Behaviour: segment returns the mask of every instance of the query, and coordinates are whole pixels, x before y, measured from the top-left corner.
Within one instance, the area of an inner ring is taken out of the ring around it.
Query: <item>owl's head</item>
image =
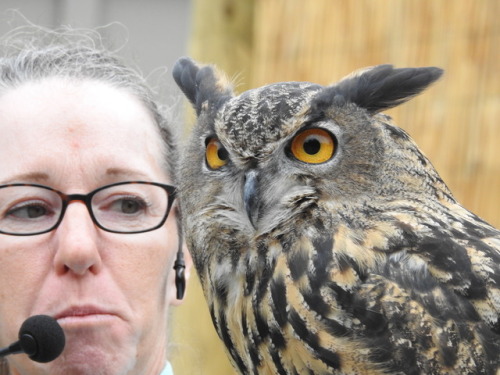
[[[236,96],[224,77],[211,66],[199,66],[190,59],[184,58],[178,61],[173,70],[174,79],[197,111],[197,121],[182,164],[181,196],[183,213],[191,219],[198,214],[220,223],[266,233],[299,216],[306,220],[310,211],[321,205],[328,205],[331,213],[340,205],[379,199],[400,199],[409,195],[436,194],[435,190],[445,189],[433,168],[404,131],[390,123],[390,118],[378,112],[399,105],[416,95],[441,76],[443,70],[433,67],[396,69],[389,65],[382,65],[355,72],[333,85],[325,86],[303,82],[291,82],[277,83],[250,90]]]

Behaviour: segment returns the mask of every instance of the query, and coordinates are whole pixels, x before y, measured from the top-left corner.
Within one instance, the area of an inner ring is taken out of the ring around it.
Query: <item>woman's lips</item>
[[[79,306],[72,306],[56,314],[54,317],[60,324],[88,324],[106,321],[107,320],[116,318],[118,316],[116,314],[108,310],[93,306],[89,305],[83,305]]]

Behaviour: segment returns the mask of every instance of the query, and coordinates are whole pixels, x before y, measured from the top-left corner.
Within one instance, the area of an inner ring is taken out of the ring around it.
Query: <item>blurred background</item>
[[[95,27],[118,21],[111,29],[125,35],[128,43],[119,42],[116,47],[121,49],[121,53],[147,75],[160,74],[172,100],[187,124],[193,123],[193,116],[170,79],[170,68],[179,56],[188,55],[202,62],[217,64],[234,81],[237,92],[268,83],[287,80],[306,81],[328,84],[361,67],[389,63],[399,67],[437,65],[445,69],[444,77],[423,94],[402,106],[388,111],[398,125],[408,131],[433,163],[456,197],[463,205],[495,226],[500,228],[500,21],[500,1],[492,0],[162,0],[0,0],[0,34],[10,30],[16,23],[5,9],[17,9],[32,22],[49,27],[66,24],[78,27]],[[195,273],[190,281],[185,303],[173,312],[171,358],[176,374],[234,374],[212,326]],[[112,32],[107,28],[104,34]]]

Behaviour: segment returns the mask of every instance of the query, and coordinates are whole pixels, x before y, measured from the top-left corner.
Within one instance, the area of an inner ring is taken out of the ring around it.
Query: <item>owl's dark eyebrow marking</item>
[[[321,112],[316,113],[310,117],[308,119],[301,128],[302,129],[313,127],[316,127],[318,122],[324,121],[327,120],[327,117],[323,111],[319,111]]]
[[[210,134],[205,137],[204,146],[206,147],[210,141],[212,139],[216,139],[218,138],[214,135],[216,134]]]
[[[292,138],[297,134],[307,129],[312,128],[319,128],[318,123],[324,121],[328,120],[328,118],[322,110],[321,112],[309,117],[300,127],[300,128],[296,129],[294,133],[290,134]]]

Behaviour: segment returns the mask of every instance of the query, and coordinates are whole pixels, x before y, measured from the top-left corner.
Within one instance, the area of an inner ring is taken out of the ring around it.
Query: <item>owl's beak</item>
[[[258,179],[258,175],[257,171],[252,169],[248,171],[245,175],[245,179],[243,191],[243,198],[246,211],[250,221],[254,227],[256,223],[258,215],[258,200],[259,190]]]

